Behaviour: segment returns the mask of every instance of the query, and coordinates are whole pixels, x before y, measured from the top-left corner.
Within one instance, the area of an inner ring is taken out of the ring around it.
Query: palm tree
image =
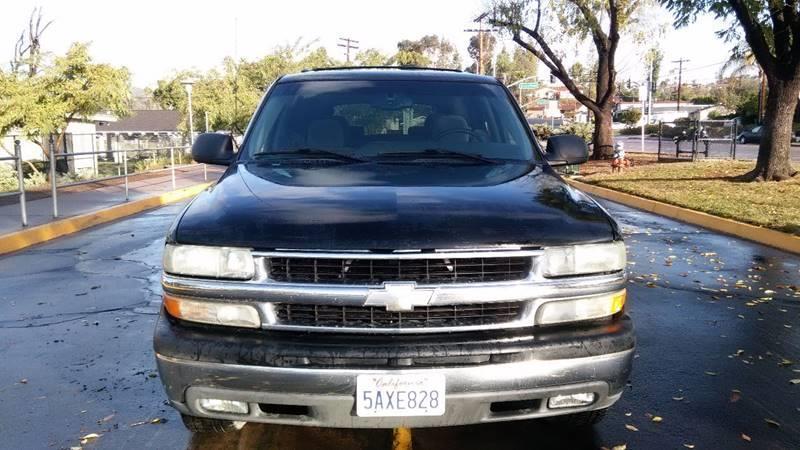
[[[731,77],[739,77],[744,75],[754,67],[758,68],[759,79],[758,110],[757,120],[759,124],[762,123],[766,90],[766,77],[764,72],[758,64],[755,55],[746,42],[739,42],[732,50],[731,56],[723,65],[720,69],[718,76],[720,79],[725,78],[726,74]]]

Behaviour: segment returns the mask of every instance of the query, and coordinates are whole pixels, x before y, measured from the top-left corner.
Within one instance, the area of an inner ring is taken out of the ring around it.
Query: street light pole
[[[194,82],[191,80],[186,80],[181,83],[185,88],[187,93],[188,99],[188,119],[189,137],[189,141],[190,145],[193,145],[194,133],[193,127],[192,96],[192,89]]]

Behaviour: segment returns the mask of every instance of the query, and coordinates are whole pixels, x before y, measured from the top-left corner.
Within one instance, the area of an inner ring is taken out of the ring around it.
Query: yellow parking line
[[[402,427],[394,428],[393,433],[393,437],[392,450],[412,450],[412,437],[410,428]]]
[[[0,255],[18,250],[94,226],[144,211],[192,197],[208,187],[211,183],[202,183],[162,194],[117,205],[101,210],[79,215],[32,227],[0,236]]]

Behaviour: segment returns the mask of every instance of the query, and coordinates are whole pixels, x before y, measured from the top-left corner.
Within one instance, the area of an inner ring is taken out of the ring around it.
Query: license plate
[[[445,411],[445,374],[372,375],[368,374],[357,375],[356,404],[356,412],[359,417],[433,416],[443,415]]]

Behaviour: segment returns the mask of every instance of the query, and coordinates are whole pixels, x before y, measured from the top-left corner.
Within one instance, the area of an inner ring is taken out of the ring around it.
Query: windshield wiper
[[[410,159],[437,158],[466,159],[486,164],[500,164],[499,161],[487,158],[477,154],[470,153],[440,148],[431,148],[412,152],[386,152],[378,154],[378,158],[387,157],[385,158]]]
[[[340,161],[355,162],[365,162],[366,160],[357,157],[328,150],[313,148],[297,148],[295,149],[273,151],[267,151],[257,152],[251,155],[251,158],[255,159],[274,158],[280,159],[280,158],[297,156],[310,159],[335,159]]]

